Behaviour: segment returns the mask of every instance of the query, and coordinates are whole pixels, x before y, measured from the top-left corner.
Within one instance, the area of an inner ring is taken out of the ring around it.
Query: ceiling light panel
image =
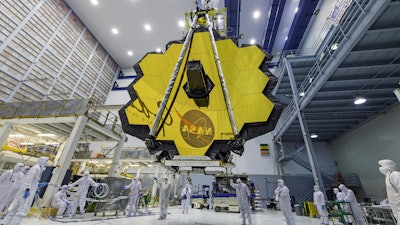
[[[358,105],[362,104],[366,102],[366,99],[364,97],[360,96],[356,96],[354,99],[354,104]]]
[[[147,31],[151,31],[151,26],[149,24],[145,24],[144,27],[145,30]]]
[[[111,32],[114,34],[118,34],[119,32],[117,28],[112,28]]]
[[[185,28],[185,22],[183,20],[179,20],[181,21],[178,21],[178,26],[183,28],[184,26]]]
[[[253,12],[253,17],[254,19],[258,19],[259,18],[261,14],[260,11],[257,10]]]

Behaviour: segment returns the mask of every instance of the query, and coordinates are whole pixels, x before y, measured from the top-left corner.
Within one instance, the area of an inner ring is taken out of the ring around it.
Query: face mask
[[[387,175],[385,174],[389,171],[387,169],[383,167],[379,167],[379,171],[384,175]]]

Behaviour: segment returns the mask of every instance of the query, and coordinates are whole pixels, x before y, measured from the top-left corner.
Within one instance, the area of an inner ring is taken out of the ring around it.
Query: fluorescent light
[[[256,40],[255,39],[251,39],[250,42],[251,46],[252,45],[256,43]]]
[[[156,52],[161,53],[162,49],[161,51],[161,48],[157,48],[156,51]]]
[[[313,139],[317,138],[319,136],[317,134],[313,133],[311,133],[310,137]]]
[[[47,133],[43,134],[37,134],[37,136],[44,137],[53,137],[57,135],[50,133],[45,134]]]
[[[43,144],[50,145],[59,145],[59,143],[55,142],[46,142]]]
[[[305,96],[305,92],[301,91],[299,94],[300,98],[301,97]]]
[[[151,26],[149,24],[145,24],[144,27],[144,28],[146,31],[150,31],[151,30]]]
[[[28,142],[22,142],[18,144],[22,145],[34,145],[34,143]]]
[[[358,96],[354,98],[354,104],[358,105],[361,104],[365,103],[366,101],[366,99],[365,98],[361,96]]]
[[[294,12],[297,13],[299,9],[300,8],[296,7]]]
[[[254,19],[258,19],[260,16],[260,11],[256,10],[258,11],[254,11],[253,13],[253,17]]]
[[[285,38],[285,41],[287,41],[288,37],[287,35]]]
[[[127,51],[127,53],[129,56],[133,56],[134,55],[133,51],[129,51],[131,50]]]
[[[24,135],[22,134],[10,134],[9,137],[24,137]]]
[[[94,5],[98,5],[98,1],[96,0],[91,0],[91,3]]]
[[[118,34],[119,32],[117,28],[112,28],[112,30],[111,30],[113,34]]]

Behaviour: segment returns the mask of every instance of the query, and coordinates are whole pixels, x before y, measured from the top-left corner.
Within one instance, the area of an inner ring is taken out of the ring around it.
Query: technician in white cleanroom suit
[[[395,217],[397,221],[397,225],[400,225],[400,173],[398,170],[397,172],[396,164],[394,161],[386,159],[385,159],[383,160],[378,161],[379,167],[380,165],[379,170],[384,176],[385,174],[385,180],[386,186],[387,198],[393,214]]]
[[[170,183],[168,183],[168,179],[166,178],[164,178],[164,182],[162,182],[158,183],[159,187],[159,199],[160,215],[159,219],[165,219],[167,215],[167,211],[169,198],[170,196],[170,192],[172,188],[172,184]],[[157,183],[157,178],[155,178],[154,179]]]
[[[56,214],[56,218],[63,218],[64,213],[67,209],[68,207],[68,211],[71,211],[71,208],[73,204],[67,200],[67,197],[66,192],[68,191],[68,187],[67,185],[63,185],[61,188],[54,196],[51,203],[51,207],[56,208],[58,209]]]
[[[30,168],[30,166],[24,166],[22,169],[23,174],[26,175]]]
[[[340,202],[344,202],[344,193],[342,192],[337,188],[333,188],[333,192],[336,196],[336,201]],[[340,205],[342,210],[345,212],[346,212],[350,211],[350,207],[348,203],[344,203]],[[346,214],[345,218],[346,222],[353,221],[352,216],[347,216]],[[338,210],[338,207],[336,206],[333,207],[335,208],[333,209]]]
[[[84,171],[84,176],[79,179],[70,185],[70,189],[78,185],[77,191],[73,194],[74,196],[74,205],[78,205],[80,210],[80,214],[84,216],[85,211],[85,207],[87,194],[90,187],[91,186],[95,187],[95,188],[99,187],[100,184],[95,182],[92,178],[89,177],[90,173],[89,171]],[[71,215],[75,217],[76,211],[76,207],[73,207]]]
[[[354,219],[356,220],[357,225],[367,225],[366,221],[364,217],[361,209],[357,201],[353,191],[347,188],[344,184],[340,184],[338,188],[343,192],[343,199],[345,202],[349,202],[351,208],[353,212]],[[350,220],[348,224],[350,225],[352,224]]]
[[[286,225],[295,225],[294,215],[293,215],[292,211],[290,195],[289,189],[284,185],[284,181],[280,178],[278,181],[278,186],[275,190],[274,193],[276,197],[276,201],[277,201],[284,216],[285,217]]]
[[[27,215],[31,207],[34,197],[39,186],[41,187],[46,185],[46,183],[39,183],[40,178],[42,173],[45,169],[48,159],[48,157],[40,157],[37,164],[31,167],[27,173],[23,178],[21,186],[13,201],[8,209],[7,215],[2,223],[2,224],[7,225],[19,225],[24,217]]]
[[[140,181],[137,180],[139,179],[135,177],[129,185],[122,187],[125,189],[130,189],[129,200],[128,210],[128,214],[126,215],[130,216],[134,215],[135,217],[138,213],[138,201],[141,195],[142,187],[142,185]]]
[[[328,213],[326,209],[326,204],[325,197],[319,186],[315,185],[314,188],[314,192],[313,196],[314,204],[316,207],[318,212],[321,217],[322,222],[321,225],[327,225],[329,224]]]
[[[24,164],[22,163],[16,163],[13,169],[5,171],[0,177],[0,212],[2,211],[6,211],[9,206],[13,200],[22,183],[21,182],[22,178],[26,175],[21,172],[24,166]]]
[[[192,192],[189,186],[189,184],[186,184],[184,188],[182,189],[181,194],[182,213],[182,214],[187,213],[188,213]]]
[[[336,201],[343,201],[343,193],[341,192],[340,191],[338,188],[333,188],[333,193],[334,193],[336,197]]]
[[[230,179],[230,185],[234,188],[236,189],[236,193],[238,201],[240,212],[241,212],[242,224],[245,224],[246,218],[246,216],[250,225],[252,224],[252,222],[250,208],[250,193],[249,189],[247,185],[241,182],[241,179],[238,178],[236,181],[237,184],[233,183],[232,179],[231,181]]]

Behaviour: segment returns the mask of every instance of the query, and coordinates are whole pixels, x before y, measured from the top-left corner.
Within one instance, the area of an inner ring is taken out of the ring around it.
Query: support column
[[[282,167],[282,163],[279,160],[280,156],[279,151],[282,151],[282,144],[280,141],[279,148],[278,147],[277,142],[276,140],[274,141],[273,142],[275,154],[275,166],[277,171],[278,179],[280,179],[283,173]]]
[[[5,122],[3,126],[0,131],[0,150],[2,145],[3,146],[5,143],[9,135],[11,134],[13,127],[14,124],[9,122]]]
[[[123,147],[126,139],[126,134],[123,134],[117,145],[116,149],[114,151],[113,157],[110,169],[108,175],[110,177],[117,177],[117,171],[119,164],[122,152]]]
[[[60,157],[62,153],[62,149],[66,148],[65,147],[65,145],[67,141],[65,141],[60,145],[59,150],[56,155],[54,159],[54,162],[58,162]]]
[[[49,183],[57,185],[61,185],[62,182],[66,174],[66,172],[70,165],[74,151],[75,151],[77,144],[82,134],[89,117],[84,116],[79,116],[71,132],[70,136],[66,142],[58,161],[56,163],[56,167],[53,171],[52,177]],[[51,201],[58,188],[51,185],[49,185],[44,195],[42,202],[42,206],[50,206]]]
[[[289,60],[285,58],[286,67],[292,90],[294,103],[295,105],[296,111],[301,128],[304,141],[312,172],[315,184],[319,186],[321,190],[324,190],[324,187],[319,168],[315,160],[315,153],[311,140],[308,128],[302,112],[301,111],[299,105],[298,96],[298,92],[292,68]],[[325,193],[325,191],[322,192]]]
[[[141,173],[142,168],[140,167],[139,167],[136,174],[136,178],[139,178]]]

